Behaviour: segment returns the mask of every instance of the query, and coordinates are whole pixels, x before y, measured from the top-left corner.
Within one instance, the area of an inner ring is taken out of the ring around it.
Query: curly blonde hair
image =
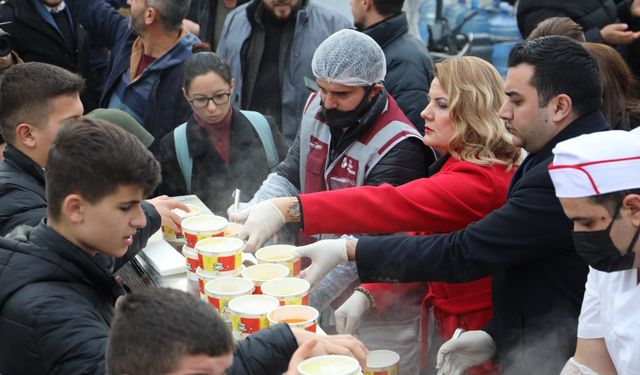
[[[506,97],[503,90],[503,81],[496,69],[489,63],[479,58],[470,56],[455,58],[448,58],[434,65],[434,74],[449,99],[449,115],[452,121],[453,127],[452,137],[448,145],[448,150],[450,154],[459,159],[480,165],[501,164],[510,168],[518,164],[521,156],[521,149],[512,144],[511,137],[498,113]]]

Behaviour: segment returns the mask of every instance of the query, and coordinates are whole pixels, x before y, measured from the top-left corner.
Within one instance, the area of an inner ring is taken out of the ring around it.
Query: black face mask
[[[583,259],[592,267],[597,270],[605,272],[611,272],[632,269],[634,264],[635,256],[633,250],[640,234],[640,227],[636,232],[629,245],[627,252],[623,256],[611,240],[610,234],[613,224],[618,216],[621,207],[621,203],[617,208],[611,222],[606,229],[598,231],[586,232],[587,231],[573,232],[573,239],[576,250]]]
[[[356,125],[370,103],[370,101],[368,97],[374,86],[370,86],[365,88],[363,97],[359,104],[352,111],[341,111],[337,109],[326,109],[322,101],[321,104],[320,118],[327,123],[330,127],[342,129]]]

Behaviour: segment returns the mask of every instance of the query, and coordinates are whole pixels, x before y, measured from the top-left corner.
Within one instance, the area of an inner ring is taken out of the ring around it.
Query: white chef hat
[[[640,130],[630,131],[613,130],[584,135],[558,143],[553,150],[554,158],[552,163],[549,167],[549,172],[558,198],[574,198],[585,197],[636,188],[640,188]]]

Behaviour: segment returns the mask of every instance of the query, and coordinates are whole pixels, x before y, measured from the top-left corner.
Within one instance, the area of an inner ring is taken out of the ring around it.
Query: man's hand
[[[285,218],[277,208],[273,204],[271,201],[264,201],[247,208],[238,213],[235,213],[229,216],[230,220],[244,222],[243,228],[237,237],[246,241],[246,251],[253,252],[259,248],[263,242],[277,232],[285,222]]]
[[[335,311],[336,329],[339,334],[352,334],[356,331],[360,324],[362,316],[370,307],[369,300],[365,294],[357,290]]]
[[[462,375],[469,368],[480,364],[493,357],[496,352],[495,342],[487,332],[479,330],[463,332],[458,338],[450,339],[441,346],[438,352],[436,368],[439,369],[438,374],[455,375]]]
[[[298,375],[297,368],[301,362],[311,357],[313,348],[317,345],[317,341],[315,338],[310,340],[299,346],[292,356],[290,360],[288,369],[285,375]]]
[[[610,24],[602,28],[600,32],[603,38],[607,43],[615,45],[622,44],[628,44],[634,41],[640,37],[640,32],[634,32],[628,29],[628,25],[624,23],[613,23],[615,24]]]
[[[332,354],[351,356],[358,360],[363,369],[365,367],[368,351],[364,344],[351,335],[321,335],[296,328],[291,329],[300,347],[310,340],[316,340],[317,344],[307,353],[307,357]],[[291,364],[289,368],[291,369]]]
[[[162,195],[146,201],[151,204],[152,204],[161,216],[161,224],[170,227],[175,231],[179,231],[179,226],[181,222],[181,217],[171,210],[178,208],[186,212],[190,211],[189,207],[182,202],[178,200],[170,198],[166,195]]]
[[[301,257],[307,257],[311,259],[311,265],[300,273],[300,277],[304,278],[311,284],[312,288],[328,273],[335,267],[340,264],[348,261],[346,245],[347,240],[343,239],[332,239],[319,241],[309,245],[296,248],[292,251]]]

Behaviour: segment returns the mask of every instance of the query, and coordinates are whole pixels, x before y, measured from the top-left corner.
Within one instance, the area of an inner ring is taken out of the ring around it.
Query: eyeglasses
[[[197,109],[203,108],[208,106],[209,101],[213,101],[217,105],[222,105],[228,103],[230,97],[230,93],[222,93],[209,97],[200,97],[188,100],[194,108],[199,108]]]

